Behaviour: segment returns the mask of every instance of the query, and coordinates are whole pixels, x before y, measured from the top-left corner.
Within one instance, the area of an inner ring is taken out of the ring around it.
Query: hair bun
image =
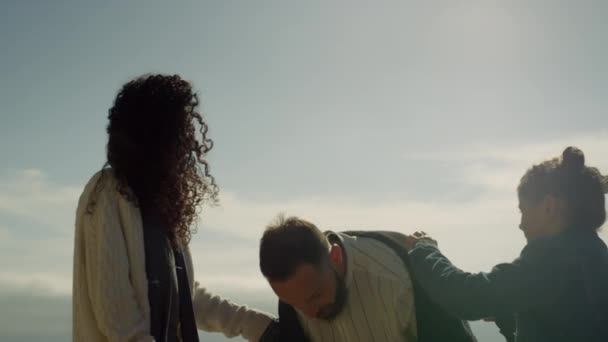
[[[584,155],[582,151],[576,147],[569,146],[565,149],[562,155],[562,166],[567,169],[572,170],[581,170],[585,165],[585,159]]]

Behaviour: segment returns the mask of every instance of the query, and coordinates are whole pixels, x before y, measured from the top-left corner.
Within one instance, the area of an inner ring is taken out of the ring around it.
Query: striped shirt
[[[416,340],[416,322],[414,308],[414,299],[413,286],[408,272],[402,261],[389,247],[378,241],[369,238],[353,237],[340,233],[334,234],[342,245],[346,260],[346,268],[345,283],[348,290],[347,299],[344,307],[337,317],[330,321],[308,318],[298,311],[298,317],[304,330],[313,342],[412,342]]]

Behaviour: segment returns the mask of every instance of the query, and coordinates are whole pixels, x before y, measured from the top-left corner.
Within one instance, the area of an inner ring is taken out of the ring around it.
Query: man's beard
[[[330,321],[336,318],[345,307],[347,298],[348,292],[345,281],[335,270],[333,270],[336,280],[336,291],[333,303],[328,306],[323,310],[321,310],[326,312],[322,312],[317,318]]]

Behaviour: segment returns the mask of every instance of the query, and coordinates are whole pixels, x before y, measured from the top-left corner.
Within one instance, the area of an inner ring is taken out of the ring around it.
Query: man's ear
[[[339,244],[333,244],[331,245],[329,253],[330,261],[335,265],[342,265],[344,261],[344,258],[342,248]]]

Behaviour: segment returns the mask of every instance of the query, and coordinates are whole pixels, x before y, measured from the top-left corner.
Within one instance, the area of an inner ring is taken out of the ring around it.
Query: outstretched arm
[[[546,262],[547,256],[537,251],[523,252],[521,257],[512,263],[497,264],[489,273],[472,273],[463,271],[452,264],[449,259],[442,254],[433,240],[425,238],[419,240],[409,252],[411,266],[416,280],[435,301],[457,317],[469,320],[474,320],[490,317],[502,317],[536,306],[551,303],[562,291],[566,273],[559,262]]]
[[[196,283],[194,291],[193,307],[198,327],[203,330],[210,332],[220,332],[229,337],[241,336],[249,341],[258,342],[274,318],[269,314],[234,303],[217,295],[215,295],[202,288]]]

